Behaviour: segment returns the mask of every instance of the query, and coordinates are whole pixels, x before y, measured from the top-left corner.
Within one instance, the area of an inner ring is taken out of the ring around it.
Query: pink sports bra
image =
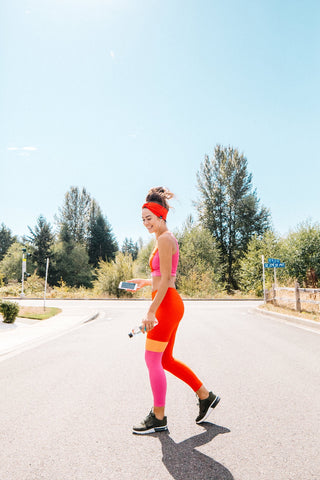
[[[151,269],[151,276],[161,276],[160,267],[160,261],[158,248],[156,248],[151,255],[149,260],[149,264]],[[176,253],[172,255],[172,265],[171,276],[176,276],[177,269],[179,258],[179,246],[177,241],[175,237],[171,234],[175,240],[176,242],[177,248]]]

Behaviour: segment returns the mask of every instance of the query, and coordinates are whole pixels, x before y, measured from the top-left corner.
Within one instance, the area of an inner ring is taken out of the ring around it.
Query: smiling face
[[[159,229],[161,221],[161,219],[154,214],[148,209],[143,207],[142,212],[142,221],[144,225],[150,233],[156,233]]]

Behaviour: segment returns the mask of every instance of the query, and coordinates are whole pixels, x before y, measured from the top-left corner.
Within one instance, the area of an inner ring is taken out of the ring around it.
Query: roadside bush
[[[318,288],[320,285],[320,224],[308,222],[304,222],[298,226],[295,230],[290,232],[287,237],[280,242],[281,258],[286,264],[285,270],[290,277],[297,279],[300,285],[306,287]],[[309,277],[314,276],[313,280]]]
[[[44,280],[38,276],[34,272],[29,278],[24,280],[24,293],[26,296],[30,296],[43,297],[44,291]],[[21,295],[21,291],[22,287],[21,282],[15,281],[11,281],[6,285],[0,286],[0,297],[18,297]]]
[[[33,273],[29,278],[24,281],[24,292],[26,295],[43,296],[45,280],[44,279],[39,277],[36,273]]]
[[[19,305],[15,302],[4,301],[0,303],[0,311],[2,314],[4,319],[3,322],[6,323],[14,323],[15,320],[19,312]]]
[[[217,282],[215,282],[215,273],[213,268],[207,267],[206,270],[199,268],[199,266],[195,266],[190,270],[188,275],[181,276],[179,282],[179,292],[184,295],[188,297],[205,298],[210,298],[214,297],[217,292]]]
[[[93,289],[89,289],[85,287],[79,286],[81,287],[70,287],[61,279],[58,286],[48,287],[47,292],[47,298],[70,298],[75,299],[80,298],[78,299],[94,298],[96,297],[95,293]]]
[[[145,278],[146,276],[146,278],[150,277],[150,270],[149,259],[152,252],[155,246],[155,240],[153,239],[149,241],[147,245],[143,246],[139,251],[138,256],[134,263],[135,267],[134,268],[134,276]]]
[[[0,287],[0,297],[19,297],[21,293],[21,283],[20,283],[17,281],[11,281],[6,285],[2,285],[4,286]]]
[[[114,261],[109,262],[101,261],[99,263],[99,267],[96,271],[97,279],[94,283],[95,291],[99,294],[106,294],[117,297],[124,296],[131,297],[132,294],[118,288],[120,281],[127,280],[133,277],[133,263],[132,256],[118,252]]]

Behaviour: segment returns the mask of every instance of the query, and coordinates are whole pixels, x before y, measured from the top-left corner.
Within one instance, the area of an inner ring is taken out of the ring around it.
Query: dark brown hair
[[[170,206],[168,202],[168,200],[169,200],[174,197],[174,194],[171,192],[165,187],[154,187],[149,190],[149,191],[146,197],[146,202],[155,202],[169,210]]]

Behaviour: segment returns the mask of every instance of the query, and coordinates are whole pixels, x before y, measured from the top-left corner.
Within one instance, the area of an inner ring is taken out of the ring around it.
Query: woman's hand
[[[126,280],[126,282],[135,283],[137,284],[137,289],[135,290],[127,290],[133,292],[139,290],[144,287],[147,286],[151,285],[151,280],[147,279],[142,279],[136,278],[134,279]]]
[[[153,329],[155,325],[156,321],[155,314],[149,311],[147,314],[146,318],[142,321],[142,325],[144,325],[143,333],[147,332]]]

